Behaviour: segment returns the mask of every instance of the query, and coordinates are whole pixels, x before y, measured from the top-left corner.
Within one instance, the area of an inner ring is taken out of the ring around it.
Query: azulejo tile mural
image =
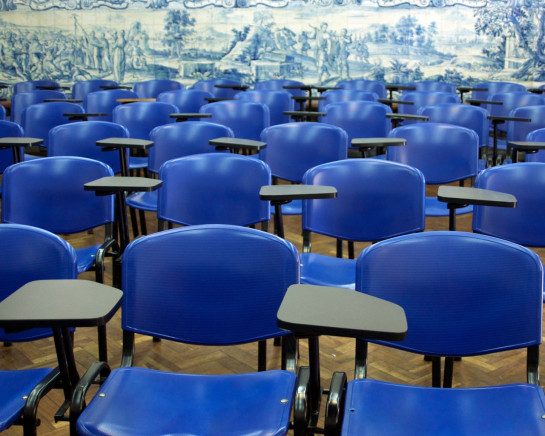
[[[444,80],[457,84],[469,84],[484,80],[507,80],[532,85],[545,81],[545,0],[176,0],[0,0],[1,40],[0,79],[10,83],[31,79],[50,78],[66,84],[91,78],[109,78],[127,84],[154,78],[172,78],[188,85],[200,79],[215,77],[235,78],[250,86],[254,81],[274,78],[296,78],[308,83],[332,84],[342,79],[361,77],[399,83],[423,79]]]

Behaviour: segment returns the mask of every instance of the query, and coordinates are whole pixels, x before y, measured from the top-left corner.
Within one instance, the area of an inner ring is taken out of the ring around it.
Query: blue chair
[[[285,86],[293,87],[294,86],[304,86],[304,83],[300,81],[288,79],[270,79],[268,80],[257,81],[254,86],[254,89],[257,90],[263,89],[285,91],[289,92],[293,96],[302,96],[306,95],[306,91],[298,88],[285,88]]]
[[[475,181],[475,187],[479,188],[508,193],[514,195],[517,200],[517,206],[513,209],[479,206],[474,206],[473,219],[473,231],[509,240],[522,245],[536,247],[545,246],[545,205],[543,201],[545,184],[545,163],[539,162],[526,162],[489,168],[479,174]]]
[[[135,93],[141,98],[156,98],[160,94],[167,91],[183,89],[183,85],[179,82],[173,80],[165,79],[155,79],[135,83],[133,88]]]
[[[130,138],[136,138],[149,140],[150,133],[155,127],[175,122],[175,120],[169,116],[179,110],[173,105],[168,103],[158,102],[137,102],[128,104],[116,106],[113,110],[113,122],[122,125],[128,129]]]
[[[538,129],[532,131],[528,133],[525,139],[527,141],[541,142],[545,142],[545,127]],[[525,162],[545,162],[545,151],[539,150],[535,153],[526,153],[525,158]]]
[[[149,149],[148,162],[148,171],[153,174],[158,174],[161,166],[166,162],[173,159],[196,154],[215,152],[215,148],[208,144],[210,140],[220,137],[234,137],[233,132],[227,126],[201,121],[188,121],[181,123],[177,123],[156,127],[150,134],[150,140],[154,141],[154,146]],[[141,233],[146,235],[145,218],[143,211],[157,212],[158,190],[150,192],[140,192],[134,193],[127,197],[127,206],[140,210]]]
[[[100,140],[112,137],[127,138],[129,133],[126,128],[118,124],[104,121],[86,121],[74,123],[66,124],[55,127],[49,131],[49,139],[48,156],[75,156],[84,157],[102,162],[106,164],[113,170],[114,174],[119,174],[121,170],[119,151],[115,150],[106,151],[102,148],[97,146],[96,142]]]
[[[274,182],[279,179],[295,183],[301,183],[306,170],[318,165],[347,158],[347,134],[342,128],[323,123],[306,122],[304,123],[291,123],[273,126],[264,130],[261,135],[261,139],[268,146],[260,150],[259,157],[270,167]],[[288,215],[300,215],[302,210],[302,204],[300,200],[295,200],[282,206],[282,213]]]
[[[301,283],[326,286],[333,286],[354,289],[356,276],[356,261],[350,252],[351,259],[343,258],[342,245],[337,244],[337,258],[317,253],[311,253],[311,235],[315,233],[335,238],[340,241],[374,242],[404,234],[423,231],[425,227],[425,182],[422,173],[413,167],[377,159],[349,159],[319,165],[307,171],[303,178],[303,184],[332,186],[336,187],[338,194],[336,199],[318,200],[304,200],[302,214],[303,242],[303,253],[301,257]]]
[[[19,82],[14,84],[13,89],[13,94],[23,93],[24,92],[31,92],[36,90],[40,90],[40,88],[47,88],[53,90],[61,90],[60,84],[56,81],[50,80],[31,80],[29,81]]]
[[[77,120],[71,120],[69,116],[64,114],[77,114],[85,112],[80,104],[65,102],[49,102],[30,105],[23,111],[22,118],[22,126],[26,136],[30,137],[43,139],[43,147],[48,147],[48,143],[49,131],[54,127],[63,124],[74,122]]]
[[[160,93],[157,97],[157,101],[168,103],[175,105],[180,113],[198,113],[201,106],[208,104],[207,98],[213,98],[214,96],[210,92],[194,89],[180,89],[176,90],[173,90]]]
[[[415,167],[422,171],[427,184],[432,185],[444,184],[469,179],[477,175],[479,168],[478,160],[479,156],[479,140],[476,132],[464,127],[442,123],[417,123],[392,129],[389,137],[406,139],[406,146],[392,146],[387,148],[387,159]],[[426,197],[426,216],[448,216],[449,212],[446,203],[439,202],[436,197]],[[458,215],[472,212],[472,205],[455,210]]]
[[[265,104],[269,109],[270,117],[270,125],[282,124],[291,122],[291,116],[283,114],[286,111],[294,111],[294,101],[291,97],[293,95],[286,91],[262,89],[240,92],[234,96],[235,98],[240,100],[257,102]]]
[[[484,89],[483,91],[474,90],[471,94],[472,99],[483,100],[489,100],[493,95],[498,93],[513,92],[521,92],[526,91],[526,88],[521,84],[511,82],[499,81],[485,81],[473,85],[473,88]]]
[[[545,396],[538,381],[539,346],[541,342],[542,315],[543,270],[538,256],[529,250],[504,240],[470,233],[437,231],[403,236],[375,244],[361,253],[357,265],[357,290],[399,304],[405,311],[409,328],[406,339],[399,342],[378,342],[383,345],[415,353],[442,356],[467,356],[486,354],[515,349],[527,349],[527,383],[492,386],[448,389],[395,384],[366,378],[367,341],[357,340],[358,364],[355,379],[347,384],[345,397],[331,404],[330,410],[340,410],[341,420],[330,415],[331,431],[344,435],[353,434],[413,435],[430,434],[544,434]],[[498,267],[511,273],[498,275]]]
[[[23,137],[24,133],[22,127],[18,124],[8,121],[0,120],[0,137]],[[3,149],[0,149],[0,174],[2,174],[6,168],[14,163],[13,152],[11,148],[7,148]],[[0,196],[1,194],[1,186],[0,184]]]
[[[2,277],[0,288],[0,301],[6,298],[23,285],[33,280],[56,279],[76,279],[76,256],[73,248],[64,240],[48,232],[34,227],[4,223],[0,228],[0,273]],[[36,434],[36,412],[39,400],[54,387],[58,387],[59,371],[51,368],[37,368],[21,370],[0,370],[0,433],[15,423],[23,424],[25,435]],[[8,342],[27,341],[52,336],[51,329],[40,328],[27,330],[22,332],[7,334],[0,328],[0,340]]]
[[[56,234],[67,235],[101,227],[104,227],[104,243],[76,248],[77,262],[76,266],[78,274],[94,269],[97,282],[104,283],[104,258],[120,250],[113,236],[114,211],[113,206],[113,195],[97,196],[92,192],[82,189],[85,183],[104,177],[114,176],[112,169],[102,162],[80,157],[48,157],[40,159],[22,162],[8,167],[3,174],[2,213],[2,223],[30,225]],[[98,328],[99,336],[99,360],[107,360],[106,330],[104,326]]]
[[[270,126],[270,113],[269,109],[265,104],[253,101],[239,100],[229,100],[227,101],[221,101],[205,105],[200,108],[200,113],[208,113],[213,116],[209,119],[211,122],[224,125],[231,128],[236,138],[255,140],[259,140],[262,130]]]
[[[224,99],[230,99],[234,98],[235,94],[239,92],[239,89],[218,87],[214,85],[232,85],[235,87],[241,87],[241,82],[237,80],[229,79],[207,79],[205,80],[200,80],[194,83],[191,88],[194,89],[204,90],[213,94],[215,98]]]
[[[270,217],[270,203],[259,198],[260,187],[271,184],[271,175],[269,167],[262,161],[245,156],[226,153],[206,153],[179,158],[165,162],[160,169],[158,178],[164,182],[158,191],[157,214],[159,221],[159,231],[163,230],[166,222],[184,225],[211,224],[228,224],[246,226],[261,223],[263,230],[267,230]]]
[[[6,120],[6,110],[4,106],[0,105],[0,120]]]
[[[445,92],[456,93],[456,86],[452,84],[440,81],[431,81],[425,80],[427,81],[419,81],[413,82],[406,84],[409,86],[414,86],[416,91],[434,91]]]
[[[121,102],[117,101],[119,99],[133,99],[138,98],[138,95],[133,91],[122,89],[113,89],[115,90],[98,91],[92,92],[86,95],[84,99],[83,105],[86,113],[103,113],[107,115],[100,117],[94,117],[93,119],[97,121],[112,121],[113,119],[112,113],[115,107],[121,105]]]
[[[488,98],[492,101],[501,103],[500,105],[492,104],[487,105],[487,109],[491,116],[497,116],[504,117],[511,116],[511,112],[516,109],[527,106],[545,105],[545,96],[525,91],[521,91],[517,92],[512,92],[496,93]],[[505,134],[508,129],[507,123],[502,123],[497,126],[497,131]],[[509,121],[511,123],[526,124],[523,122]],[[503,143],[501,148],[506,148]]]
[[[90,79],[92,80],[77,81],[72,87],[72,99],[83,100],[89,93],[94,92],[101,91],[105,88],[102,87],[114,87],[119,86],[118,82],[112,80],[100,79]]]
[[[460,97],[456,94],[451,92],[435,91],[406,91],[401,94],[400,100],[412,103],[413,104],[398,104],[398,113],[412,115],[416,115],[421,107],[434,104],[443,103],[461,103]],[[402,124],[411,124],[415,122],[412,120],[404,120]]]
[[[296,379],[295,374],[287,370],[274,370],[244,374],[214,375],[181,374],[146,368],[132,367],[135,334],[157,336],[170,340],[198,345],[234,345],[284,335],[288,333],[277,327],[276,314],[288,286],[299,281],[298,252],[292,244],[275,236],[258,230],[226,225],[207,225],[180,228],[143,237],[132,242],[124,252],[122,325],[125,350],[132,350],[124,356],[121,368],[113,370],[97,393],[79,416],[80,404],[73,404],[70,417],[77,420],[77,433],[81,435],[100,434],[113,432],[118,435],[151,434],[197,434],[202,436],[223,434],[287,434]],[[101,370],[96,364],[82,380],[89,380]],[[79,391],[84,392],[89,385],[81,383]],[[169,417],[157,420],[157,416]]]
[[[348,142],[350,149],[357,150],[357,148],[351,146],[351,141],[356,138],[360,138],[387,137],[393,127],[390,119],[385,115],[393,112],[390,107],[381,103],[361,100],[362,101],[347,101],[329,104],[325,108],[326,115],[322,118],[322,122],[340,127],[348,134]],[[363,156],[366,156],[367,151],[363,151]]]
[[[66,96],[63,92],[51,90],[36,90],[36,91],[14,94],[11,100],[10,119],[12,121],[22,125],[22,113],[27,107],[34,104],[43,103],[47,99],[66,99]]]
[[[353,80],[348,80],[337,82],[336,86],[345,89],[358,89],[373,92],[380,98],[383,99],[387,97],[387,92],[386,87],[384,82],[375,80],[357,79],[351,79]]]
[[[377,101],[378,95],[374,92],[357,89],[342,89],[338,90],[330,90],[323,92],[321,96],[326,98],[318,101],[318,111],[321,112],[325,111],[326,106],[332,103],[337,103],[343,101]]]

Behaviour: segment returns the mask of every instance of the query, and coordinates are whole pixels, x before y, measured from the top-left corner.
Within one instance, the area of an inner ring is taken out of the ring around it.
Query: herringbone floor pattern
[[[257,363],[257,346],[253,344],[233,347],[220,347],[206,348],[163,341],[159,343],[152,342],[151,338],[139,337],[137,341],[137,356],[136,365],[173,371],[208,373],[229,373],[255,370]],[[506,352],[482,357],[467,358],[455,363],[454,386],[475,386],[525,381],[525,352]],[[408,384],[431,386],[431,365],[421,357],[379,346],[371,345],[368,377]],[[46,365],[55,366],[55,350],[51,340],[46,339],[29,343],[0,347],[0,369],[27,368]],[[320,341],[322,380],[324,386],[328,386],[331,375],[334,371],[345,371],[352,378],[354,363],[354,340],[333,337],[322,337]],[[68,435],[67,423],[53,423],[52,416],[61,402],[62,395],[58,392],[52,392],[40,403],[39,414],[41,425],[38,430],[41,435]],[[84,372],[97,357],[96,329],[81,328],[76,331],[74,349],[80,373]],[[110,364],[114,367],[120,366],[121,342],[120,314],[118,313],[108,325],[108,341]],[[298,217],[285,217],[286,237],[301,249],[300,221]],[[331,239],[318,237],[313,239],[313,251],[335,255],[335,242]],[[280,364],[280,349],[268,341],[268,368],[278,368]],[[76,247],[100,238],[100,232],[93,235],[85,233],[70,237],[69,241]],[[448,218],[427,219],[427,231],[448,229]],[[457,219],[458,230],[471,231],[471,216],[464,216]],[[307,347],[305,341],[300,342],[300,363],[304,365],[307,361]],[[148,214],[148,230],[156,231],[156,223],[152,215]],[[22,435],[22,428],[12,427],[5,435]],[[93,280],[93,274],[87,273],[79,277]],[[111,268],[108,268],[107,283],[111,283]],[[538,252],[544,260],[545,251]],[[364,246],[356,245],[358,251]]]

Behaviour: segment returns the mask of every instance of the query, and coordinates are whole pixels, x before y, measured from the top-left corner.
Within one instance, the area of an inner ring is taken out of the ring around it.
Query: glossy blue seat
[[[477,175],[479,168],[478,160],[479,156],[479,139],[476,132],[464,127],[443,123],[417,123],[392,129],[389,137],[406,139],[406,146],[391,146],[387,148],[387,159],[416,167],[423,172],[427,184],[436,185],[469,179]],[[448,216],[449,212],[446,203],[439,202],[436,197],[426,197],[426,216]],[[459,215],[472,212],[472,205],[455,210]]]
[[[102,91],[104,87],[112,87],[119,86],[118,82],[112,80],[100,79],[90,79],[92,80],[79,81],[75,83],[72,87],[72,98],[74,99],[83,100],[89,93],[93,92]]]
[[[11,100],[10,119],[12,121],[22,125],[22,113],[27,107],[34,104],[43,103],[45,99],[66,99],[66,95],[60,91],[48,90],[37,90],[30,92],[25,92],[14,94]]]
[[[419,81],[413,82],[406,84],[409,86],[414,86],[416,91],[434,91],[445,92],[456,93],[456,86],[452,84],[446,82],[438,81],[431,81],[425,80],[427,81]]]
[[[294,100],[291,98],[292,94],[284,90],[257,89],[259,90],[251,90],[237,93],[235,97],[237,99],[262,103],[266,105],[269,109],[270,117],[270,125],[282,124],[291,122],[291,117],[284,114],[284,111],[294,111]]]
[[[261,139],[268,146],[260,150],[259,156],[270,168],[273,177],[295,183],[302,183],[304,172],[313,167],[328,162],[347,159],[347,133],[339,127],[323,123],[306,122],[304,123],[291,123],[273,126],[264,130],[261,135]],[[282,206],[282,213],[290,215],[301,214],[302,204],[300,200],[295,200]]]
[[[398,104],[398,113],[403,114],[416,115],[421,107],[434,104],[443,103],[461,103],[460,97],[456,94],[451,92],[437,91],[406,91],[401,94],[400,100],[410,102],[413,104]],[[411,124],[415,122],[411,120],[404,120],[402,124]]]
[[[33,280],[54,279],[76,279],[76,256],[74,250],[68,243],[57,236],[48,232],[34,227],[12,224],[2,224],[0,228],[0,272],[2,279],[0,286],[0,301],[6,298],[23,285]],[[50,368],[34,368],[22,370],[0,370],[0,432],[4,431],[18,420],[22,420],[25,435],[36,434],[36,410],[40,400],[59,380],[59,372]],[[7,334],[0,328],[0,341],[18,342],[38,339],[52,335],[51,329],[40,328],[27,330],[22,332]]]
[[[311,252],[311,242],[312,232],[342,240],[364,242],[374,242],[404,234],[423,231],[425,227],[425,182],[422,173],[418,170],[409,166],[377,159],[348,159],[319,165],[308,170],[303,177],[303,184],[334,186],[338,193],[336,199],[308,200],[303,201],[302,219],[303,237],[303,253],[301,257],[301,283],[326,286],[334,286],[354,289],[356,277],[356,259],[342,258],[342,247],[338,252],[336,257]]]
[[[293,96],[302,96],[306,95],[306,91],[296,88],[290,88],[286,89],[285,86],[291,86],[289,87],[298,86],[304,86],[304,83],[300,81],[288,79],[270,79],[268,80],[257,81],[254,86],[254,89],[259,90],[259,89],[280,90],[280,91],[284,90],[288,92]]]
[[[231,99],[240,91],[232,88],[224,88],[214,86],[217,85],[229,85],[240,86],[241,82],[237,80],[229,79],[208,79],[204,80],[200,80],[194,83],[191,88],[194,89],[204,90],[213,94],[215,98],[227,99]]]
[[[48,147],[49,135],[49,131],[56,126],[78,121],[76,120],[70,120],[70,117],[64,114],[77,114],[85,112],[80,104],[65,102],[49,102],[30,105],[23,111],[21,123],[26,136],[30,137],[43,139],[42,147]]]
[[[49,139],[48,156],[77,156],[92,159],[103,162],[109,166],[115,174],[119,174],[121,170],[119,150],[104,151],[103,148],[96,145],[97,141],[112,137],[123,138],[128,138],[128,132],[126,128],[118,124],[104,121],[86,121],[61,125],[50,130],[49,135]]]
[[[351,79],[353,80],[348,80],[337,82],[336,86],[345,89],[358,89],[373,92],[377,94],[378,98],[382,99],[387,97],[387,91],[384,82],[376,80],[356,79]]]
[[[326,106],[332,103],[337,103],[343,101],[377,101],[378,95],[372,91],[368,91],[357,89],[341,89],[337,90],[330,90],[323,92],[321,96],[326,98],[323,100],[318,100],[318,111],[321,112],[325,110]]]
[[[210,92],[196,89],[180,89],[176,90],[173,90],[160,93],[157,97],[157,101],[168,103],[175,105],[180,113],[198,113],[201,106],[202,106],[208,103],[208,101],[204,99],[215,97]]]
[[[6,111],[5,107],[0,105],[0,120],[5,120],[6,118]]]
[[[165,222],[175,223],[183,225],[210,224],[228,224],[246,226],[262,223],[266,231],[270,217],[270,203],[259,198],[260,187],[271,184],[271,175],[269,167],[262,161],[245,156],[226,153],[207,153],[188,156],[167,161],[160,167],[159,178],[164,183],[158,191],[157,216],[159,220],[159,230],[163,230]]]
[[[233,345],[277,337],[288,333],[277,327],[276,314],[288,286],[299,281],[298,252],[292,244],[271,234],[238,226],[207,225],[180,228],[143,237],[132,242],[124,252],[122,324],[125,350],[133,350],[135,333],[198,345]],[[151,434],[192,434],[199,435],[254,434],[287,435],[296,376],[292,371],[275,370],[241,374],[217,375],[182,374],[132,366],[133,352],[125,356],[121,368],[113,370],[77,421],[77,433],[83,435],[114,433],[118,435]],[[71,413],[72,420],[80,413],[73,407]],[[97,374],[100,369],[91,367],[90,374]],[[157,420],[157,416],[169,417]]]
[[[57,81],[51,80],[28,80],[30,81],[19,82],[14,84],[13,89],[13,94],[23,93],[24,92],[31,92],[36,90],[40,90],[41,87],[54,88],[60,90],[60,85]]]
[[[135,83],[133,88],[135,93],[141,98],[155,98],[163,92],[174,90],[183,89],[183,85],[179,82],[173,80],[165,79],[153,79],[155,80],[150,80],[138,82]]]
[[[127,128],[129,132],[129,137],[148,140],[150,133],[155,127],[175,122],[174,118],[170,118],[170,114],[176,113],[178,109],[172,104],[160,102],[137,102],[128,104],[116,106],[113,110],[113,122],[120,124]]]
[[[340,127],[348,134],[348,143],[351,148],[351,143],[352,139],[357,138],[387,137],[392,128],[391,120],[385,116],[393,111],[390,107],[381,103],[361,100],[362,101],[347,101],[329,104],[325,108],[326,115],[322,118],[322,122]]]
[[[522,84],[510,82],[500,81],[485,81],[473,85],[473,88],[484,89],[483,91],[473,90],[471,94],[472,99],[485,100],[489,100],[493,95],[498,93],[513,92],[517,92],[526,91],[526,88]]]
[[[504,117],[511,116],[511,112],[516,109],[528,106],[545,105],[545,96],[525,91],[520,91],[516,92],[511,92],[497,93],[490,96],[489,100],[502,103],[499,105],[492,104],[486,106],[491,116],[497,116]],[[497,125],[498,132],[506,132],[508,129],[508,122]],[[526,122],[518,121],[510,121],[511,124],[515,123],[520,124],[527,124]],[[505,148],[505,144],[501,144],[501,148]]]
[[[227,126],[202,121],[189,121],[181,123],[177,123],[156,127],[150,134],[150,140],[154,141],[154,146],[149,149],[148,160],[148,171],[153,174],[158,174],[163,163],[176,158],[197,154],[214,152],[215,148],[208,144],[210,140],[221,137],[234,137],[233,132]],[[143,211],[157,212],[158,190],[150,192],[137,192],[127,197],[127,206]],[[142,226],[142,234],[147,233],[144,226]]]
[[[545,142],[545,127],[543,127],[532,131],[528,133],[525,139],[526,141]],[[545,162],[545,151],[540,150],[535,153],[526,153],[525,158],[525,162]]]
[[[259,140],[262,130],[270,126],[270,113],[269,109],[265,104],[253,101],[239,100],[230,100],[226,101],[221,101],[205,105],[200,108],[200,113],[208,113],[213,116],[209,119],[211,122],[224,125],[231,128],[236,138],[240,138],[252,140]]]
[[[97,91],[89,93],[85,96],[83,104],[86,113],[103,113],[107,115],[100,117],[93,117],[94,120],[99,121],[112,121],[113,119],[112,112],[115,107],[121,104],[118,99],[138,98],[138,95],[133,91],[122,89],[115,89],[113,90]]]
[[[395,435],[452,434],[488,434],[492,435],[527,434],[544,434],[545,395],[538,384],[539,346],[541,342],[542,314],[543,270],[538,256],[529,250],[507,241],[473,233],[435,231],[403,236],[378,243],[363,251],[357,262],[357,290],[395,303],[404,308],[409,328],[406,340],[398,342],[378,342],[383,345],[421,354],[440,356],[471,356],[517,349],[527,349],[528,362],[526,370],[528,383],[481,387],[443,388],[402,385],[364,378],[367,371],[366,341],[357,340],[359,362],[355,380],[348,383],[344,405],[341,409],[342,423],[337,424],[342,435],[368,434]],[[508,270],[510,274],[498,274],[498,268]]]
[[[21,137],[25,135],[22,128],[20,125],[10,121],[0,120],[0,138],[5,137]],[[6,168],[14,163],[13,152],[11,148],[0,149],[0,174],[2,174]],[[0,184],[0,196],[1,194],[1,186]]]

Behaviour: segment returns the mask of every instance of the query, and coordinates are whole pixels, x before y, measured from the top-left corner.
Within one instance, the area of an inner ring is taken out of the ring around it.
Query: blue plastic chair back
[[[140,98],[155,98],[163,92],[175,90],[183,89],[183,85],[179,82],[173,80],[165,79],[154,79],[156,80],[151,80],[139,82],[135,83],[133,88]]]
[[[93,119],[97,121],[113,121],[113,109],[121,104],[117,99],[138,98],[138,95],[133,91],[122,89],[116,89],[114,90],[109,90],[92,92],[85,96],[83,104],[86,113],[103,113],[108,114],[102,117],[94,117]]]
[[[416,91],[434,91],[445,92],[456,93],[456,85],[448,83],[439,81],[418,81],[414,82],[408,84],[408,86],[414,86]]]
[[[304,83],[300,81],[287,79],[270,79],[256,82],[253,88],[257,90],[261,89],[278,90],[283,90],[289,92],[293,96],[302,96],[306,95],[306,91],[296,88],[290,88],[286,89],[285,86],[304,86]]]
[[[175,118],[170,118],[170,114],[176,113],[179,110],[172,104],[160,102],[138,102],[124,105],[116,106],[113,111],[113,122],[125,126],[129,132],[129,137],[141,139],[149,139],[149,134],[155,127],[175,122]]]
[[[13,94],[16,94],[26,92],[31,92],[39,89],[39,87],[57,88],[60,89],[60,85],[58,82],[51,80],[29,80],[31,81],[19,82],[13,85]]]
[[[294,111],[294,101],[291,94],[286,91],[276,90],[260,89],[258,90],[251,90],[238,93],[235,97],[241,100],[258,102],[264,104],[269,108],[270,118],[270,125],[282,124],[291,122],[291,117],[288,115],[284,115],[284,111]]]
[[[408,91],[403,93],[400,98],[401,101],[406,101],[414,103],[412,104],[399,104],[398,109],[398,113],[403,114],[416,115],[420,107],[433,104],[444,103],[460,103],[460,97],[456,94],[451,92],[433,91]],[[404,120],[403,124],[410,124],[412,120]]]
[[[420,108],[417,113],[419,115],[428,116],[430,122],[441,123],[448,123],[468,128],[475,131],[478,135],[479,139],[479,146],[483,147],[489,144],[490,122],[487,110],[482,107],[459,103],[441,103],[437,104],[429,105]]]
[[[80,157],[48,157],[15,164],[6,169],[3,176],[2,213],[2,222],[31,225],[59,234],[68,234],[85,230],[113,222],[113,196],[96,196],[94,192],[83,190],[83,184],[104,177],[114,176],[112,169],[102,162]]]
[[[326,99],[318,101],[318,111],[323,112],[325,107],[329,104],[336,103],[343,101],[355,101],[359,100],[366,101],[377,101],[378,95],[374,92],[356,89],[342,89],[338,90],[329,90],[322,93],[322,97]]]
[[[428,355],[445,356],[468,356],[531,346],[541,344],[542,318],[543,270],[539,257],[532,251],[507,241],[479,234],[449,231],[433,231],[403,236],[380,242],[365,249],[357,259],[356,290],[399,304],[405,311],[409,328],[406,339],[399,342],[381,342],[393,347]],[[500,271],[510,271],[506,275]]]
[[[85,121],[83,122],[66,124],[55,127],[49,131],[49,139],[48,156],[79,156],[103,162],[112,168],[113,172],[117,174],[121,172],[121,168],[119,150],[104,151],[102,147],[97,146],[96,141],[112,137],[127,138],[129,133],[126,128],[116,123],[101,121]]]
[[[545,142],[545,127],[538,129],[532,131],[527,135],[525,139],[526,141]],[[545,150],[540,150],[535,153],[526,153],[525,158],[525,162],[545,162]]]
[[[235,90],[231,88],[220,88],[215,86],[216,84],[221,85],[241,85],[241,81],[230,79],[208,79],[206,80],[200,80],[193,84],[192,89],[198,89],[203,90],[209,92],[213,94],[215,98],[228,99],[232,99],[239,90]]]
[[[486,89],[486,91],[472,91],[471,95],[472,99],[485,100],[491,99],[492,95],[499,93],[527,91],[523,85],[517,83],[500,81],[488,81],[486,82],[481,82],[472,86],[476,88]]]
[[[387,159],[393,161],[419,168],[423,173],[427,184],[438,184],[447,183],[472,177],[478,174],[479,140],[476,132],[464,127],[441,123],[418,123],[400,127],[391,131],[389,137],[406,139],[406,146],[392,146],[387,148]]]
[[[110,87],[119,86],[118,82],[112,80],[100,79],[90,79],[92,80],[79,81],[75,83],[72,88],[72,98],[74,99],[83,100],[89,93],[94,92],[101,91],[104,89],[101,87]]]
[[[322,122],[340,127],[347,133],[349,147],[353,138],[387,137],[392,128],[392,124],[390,119],[385,115],[392,112],[390,107],[381,103],[368,101],[344,101],[330,104],[325,107],[326,115],[322,118]]]
[[[22,125],[22,113],[28,106],[44,102],[45,99],[65,99],[67,98],[65,94],[59,91],[47,90],[36,90],[36,91],[20,93],[13,95],[11,102],[10,116],[12,121]]]
[[[507,121],[507,133],[506,138],[507,142],[512,141],[524,141],[528,140],[533,141],[537,139],[527,139],[528,135],[533,131],[545,128],[545,105],[537,105],[533,106],[526,106],[513,109],[509,114],[509,116],[531,119],[531,122],[519,121]],[[527,158],[533,155],[527,154]]]
[[[6,120],[6,110],[4,106],[0,105],[0,120]]]
[[[269,165],[273,176],[286,180],[300,183],[305,172],[312,167],[328,162],[347,159],[347,133],[339,127],[323,123],[307,122],[304,123],[292,123],[272,126],[264,130],[261,136],[261,140],[267,143],[267,147],[260,150],[260,159]]]
[[[521,91],[515,92],[496,93],[490,97],[490,101],[501,102],[501,105],[496,105],[492,104],[486,106],[491,116],[509,116],[511,111],[516,108],[526,106],[545,105],[545,98],[543,95],[532,93],[525,91]],[[505,126],[500,125],[499,127],[503,127],[505,131]]]
[[[157,97],[157,101],[168,103],[175,105],[180,113],[198,113],[201,106],[206,104],[209,102],[204,98],[213,98],[214,96],[210,92],[194,89],[179,89],[177,90],[168,91],[160,93]]]
[[[20,137],[25,136],[22,127],[18,124],[8,121],[0,120],[0,138],[5,137]],[[5,168],[6,168],[14,163],[12,148],[6,148],[4,149],[0,149],[0,174],[4,172]]]
[[[338,190],[337,198],[333,200],[303,200],[303,229],[345,240],[360,241],[376,241],[395,236],[413,232],[423,231],[425,227],[425,182],[422,173],[413,167],[377,159],[347,159],[340,161],[323,164],[308,170],[303,177],[303,184],[333,186]]]
[[[210,145],[209,141],[216,138],[225,137],[234,137],[232,130],[225,126],[218,124],[201,121],[185,121],[187,122],[175,123],[161,126],[154,128],[150,134],[150,139],[154,142],[154,146],[149,149],[149,161],[148,170],[154,173],[158,173],[161,165],[169,160],[186,156],[203,153],[209,153],[214,152],[215,148]]]
[[[545,163],[537,162],[530,163],[519,163],[486,169],[480,173],[475,181],[475,187],[513,194],[517,200],[517,206],[513,208],[474,206],[473,229],[477,232],[506,239],[527,246],[545,246]]]
[[[355,79],[351,80],[341,81],[336,84],[336,86],[345,89],[358,89],[373,92],[377,94],[378,98],[387,98],[387,91],[384,82],[375,80]]]
[[[276,314],[288,286],[299,282],[299,259],[297,251],[292,244],[271,234],[244,227],[223,225],[207,225],[186,227],[157,233],[137,239],[130,244],[124,252],[122,329],[188,343],[215,345],[234,344],[259,340],[287,334],[276,326]],[[214,268],[214,273],[210,275],[210,268]]]
[[[224,125],[231,128],[236,138],[240,138],[252,140],[259,140],[262,130],[270,126],[270,113],[269,109],[265,104],[253,101],[239,100],[228,100],[208,104],[201,107],[200,113],[209,113],[213,116],[209,120],[212,122]]]
[[[59,279],[76,279],[76,254],[71,245],[60,237],[39,228],[15,224],[1,224],[0,229],[0,275],[3,279],[0,283],[0,302],[25,284],[34,280]],[[52,329],[41,328],[27,330],[20,332],[7,334],[0,328],[0,342],[15,342],[32,340],[52,336]]]
[[[51,102],[49,103],[42,103],[31,105],[24,110],[22,116],[22,126],[26,135],[30,137],[39,138],[44,140],[42,146],[47,148],[48,144],[49,131],[56,126],[73,122],[64,114],[75,113],[83,113],[84,111],[81,105],[75,103],[63,102]]]
[[[262,161],[239,155],[219,153],[209,153],[183,157],[168,161],[161,166],[158,178],[164,182],[158,193],[158,208],[157,215],[159,219],[185,225],[208,224],[230,224],[244,226],[270,220],[270,203],[259,198],[260,187],[271,184],[271,175],[269,167]]]

